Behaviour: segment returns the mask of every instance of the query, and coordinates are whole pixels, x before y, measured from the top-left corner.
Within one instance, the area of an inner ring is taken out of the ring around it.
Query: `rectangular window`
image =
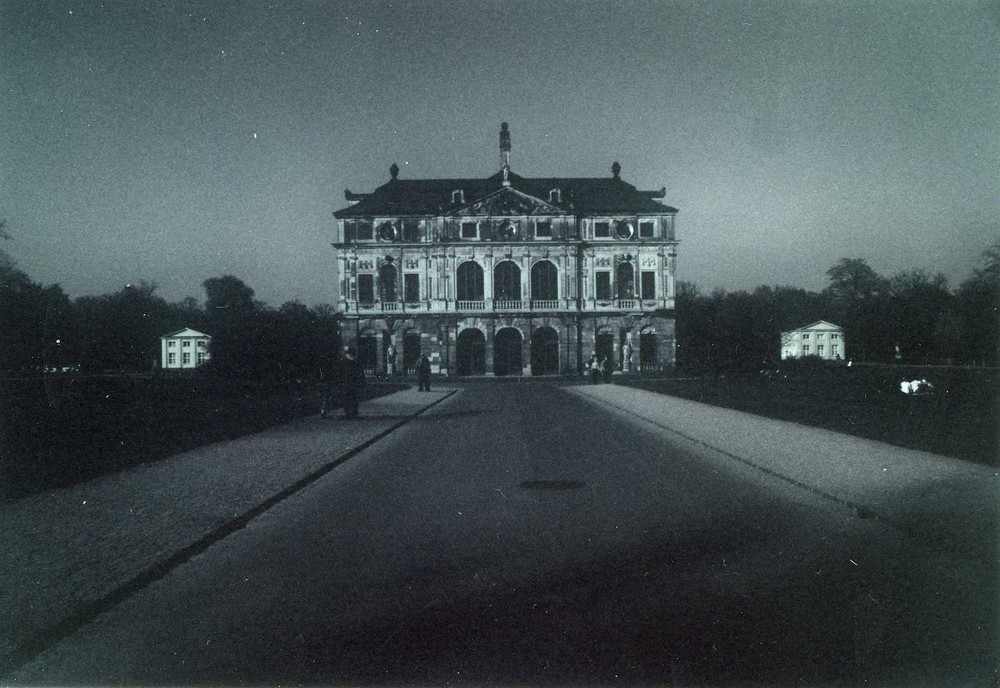
[[[404,274],[404,300],[409,303],[413,303],[420,300],[419,289],[419,274]]]
[[[187,365],[191,363],[191,356],[190,352],[184,352],[183,355],[183,364]]]
[[[549,221],[539,221],[536,225],[536,237],[548,238],[552,237],[552,223]]]
[[[803,333],[802,335],[802,339],[804,340],[808,340],[810,338],[810,334],[806,333]]]
[[[208,356],[207,352],[199,351],[197,354],[197,362],[199,365],[203,363],[207,360]]]
[[[419,222],[403,222],[403,241],[407,243],[414,243],[419,242]]]
[[[610,237],[610,222],[596,222],[594,225],[594,234],[595,238],[606,238]]]
[[[371,274],[358,274],[358,302],[368,304],[374,303],[374,276]]]
[[[803,348],[803,354],[805,355],[809,355],[810,353],[810,346],[808,345],[804,345]]]
[[[599,300],[611,300],[611,273],[608,271],[600,271],[595,274],[595,280],[596,298]]]
[[[839,334],[835,333],[834,333],[832,334],[831,335],[831,339],[835,340],[839,339]]]
[[[831,348],[831,354],[835,356],[839,354],[839,346],[837,345],[832,345]]]
[[[171,352],[169,353],[168,354],[168,365],[175,365],[176,363],[176,353],[172,352]]]
[[[362,220],[357,223],[357,236],[358,240],[373,240],[373,222],[366,220]]]
[[[190,348],[191,344],[191,340],[183,340],[182,343],[182,347],[185,348]]]
[[[654,223],[651,221],[644,221],[639,223],[639,234],[640,238],[654,238]]]
[[[207,342],[204,340],[199,340],[197,343],[198,348],[203,349],[207,346]]]
[[[171,341],[168,341],[168,348],[175,348],[177,342],[173,340],[169,340]]]
[[[461,226],[461,238],[466,239],[473,239],[478,238],[477,223],[473,222],[463,222]]]
[[[645,300],[651,300],[656,298],[655,281],[655,272],[649,271],[643,271],[641,274],[641,298]]]
[[[817,351],[818,355],[822,356],[824,353],[825,348],[824,345],[818,345],[817,347]]]

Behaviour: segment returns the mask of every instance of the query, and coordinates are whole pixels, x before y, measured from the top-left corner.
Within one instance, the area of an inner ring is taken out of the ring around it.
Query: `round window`
[[[384,222],[379,226],[378,236],[379,240],[388,242],[395,241],[398,233],[395,224],[391,222]]]
[[[620,221],[616,223],[616,235],[619,239],[626,240],[631,239],[634,235],[634,228],[631,222]]]

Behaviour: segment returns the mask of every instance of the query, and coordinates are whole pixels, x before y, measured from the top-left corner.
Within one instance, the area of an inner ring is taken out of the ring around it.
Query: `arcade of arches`
[[[599,319],[566,317],[522,318],[494,318],[480,317],[430,320],[421,318],[375,318],[363,320],[364,326],[354,331],[344,331],[346,345],[356,345],[360,362],[371,375],[385,374],[389,370],[388,357],[395,351],[394,370],[396,374],[413,375],[421,352],[429,356],[434,374],[463,376],[525,376],[577,374],[593,355],[608,361],[614,371],[626,373],[658,371],[663,352],[673,349],[673,322],[650,318],[624,318],[611,316]]]

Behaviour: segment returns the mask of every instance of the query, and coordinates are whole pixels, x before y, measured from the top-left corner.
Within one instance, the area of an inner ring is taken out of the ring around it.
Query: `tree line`
[[[705,296],[694,283],[679,282],[676,299],[677,366],[687,370],[750,370],[775,362],[780,356],[781,333],[825,319],[844,328],[848,358],[861,361],[919,364],[998,365],[1000,338],[1000,242],[983,252],[980,267],[954,290],[943,275],[918,270],[901,272],[890,277],[881,276],[861,258],[843,258],[828,270],[829,285],[819,293],[789,286],[761,286],[752,291],[715,291]]]
[[[173,304],[156,294],[156,285],[148,282],[127,285],[114,293],[70,299],[58,285],[43,286],[30,279],[6,254],[0,252],[0,371],[8,375],[31,376],[50,371],[145,373],[157,372],[161,362],[160,337],[188,326],[211,336],[211,360],[199,370],[224,377],[280,380],[315,379],[321,367],[330,368],[339,356],[338,322],[333,307],[325,303],[311,307],[292,300],[275,309],[253,298],[254,290],[237,278],[229,275],[204,280],[205,305],[191,296]]]
[[[42,285],[31,280],[6,253],[0,250],[0,370],[9,375],[30,375],[52,370],[151,372],[160,362],[160,336],[188,326],[212,336],[211,359],[205,370],[229,377],[303,379],[315,376],[319,368],[331,368],[339,357],[338,319],[332,305],[308,306],[293,300],[274,309],[254,298],[254,290],[233,275],[204,280],[205,304],[192,297],[171,304],[156,294],[156,285],[143,281],[110,294],[70,299],[58,285]],[[827,271],[829,285],[819,293],[789,286],[761,286],[752,291],[714,291],[706,295],[692,282],[679,282],[676,301],[677,365],[686,370],[749,370],[779,359],[781,333],[823,319],[844,327],[848,357],[854,360],[930,364],[997,365],[1000,339],[1000,246],[998,242],[983,253],[980,267],[954,290],[943,275],[916,270],[883,278],[861,258],[843,258]],[[0,222],[0,239],[7,238]]]

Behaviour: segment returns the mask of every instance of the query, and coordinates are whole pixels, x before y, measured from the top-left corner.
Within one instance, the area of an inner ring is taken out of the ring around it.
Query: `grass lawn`
[[[811,369],[782,369],[779,374],[771,376],[708,377],[646,380],[642,379],[618,380],[621,384],[777,419],[790,421],[989,465],[1000,465],[998,438],[1000,418],[1000,371],[994,369],[936,368],[855,365],[851,367],[822,367]],[[934,385],[934,393],[923,396],[906,395],[900,391],[900,381],[925,378]]]
[[[27,380],[0,380],[0,481],[0,497],[11,498],[68,485],[208,444],[253,433],[298,417],[319,413],[321,395],[317,385],[302,383],[276,384],[236,383],[195,376],[166,377],[155,382],[151,378],[59,375]],[[373,398],[405,388],[398,384],[372,384],[365,388],[362,398]]]

